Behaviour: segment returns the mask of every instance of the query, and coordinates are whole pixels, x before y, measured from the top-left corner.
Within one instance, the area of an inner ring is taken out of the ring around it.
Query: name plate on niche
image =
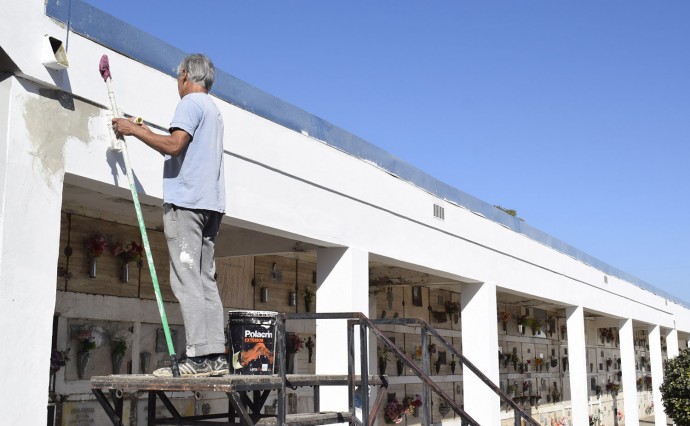
[[[66,426],[90,426],[112,424],[104,410],[97,401],[91,401],[89,402],[66,402],[63,406],[62,424]],[[128,418],[129,414],[128,404],[125,404],[124,411],[128,413],[123,417]]]

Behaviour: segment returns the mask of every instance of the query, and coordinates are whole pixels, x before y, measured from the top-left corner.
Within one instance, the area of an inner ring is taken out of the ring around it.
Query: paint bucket
[[[230,366],[234,374],[245,375],[274,375],[275,342],[276,320],[277,313],[268,311],[229,311],[226,332],[228,341]]]

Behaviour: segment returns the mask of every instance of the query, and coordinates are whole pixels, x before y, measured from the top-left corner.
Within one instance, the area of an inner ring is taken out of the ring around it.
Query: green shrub
[[[690,349],[685,349],[680,352],[679,356],[668,360],[664,372],[664,380],[660,388],[661,394],[666,414],[671,417],[677,426],[690,426]]]

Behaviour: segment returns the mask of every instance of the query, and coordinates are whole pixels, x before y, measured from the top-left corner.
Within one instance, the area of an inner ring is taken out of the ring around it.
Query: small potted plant
[[[406,408],[397,399],[393,398],[394,399],[390,399],[384,407],[384,419],[385,423],[390,424],[398,424],[402,422],[403,418]]]
[[[439,401],[439,406],[438,410],[442,417],[445,417],[449,412],[451,408],[447,401],[443,400]]]
[[[122,330],[117,333],[111,338],[112,356],[112,368],[113,374],[119,374],[124,357],[127,350],[131,345],[133,337],[132,333],[128,331]]]
[[[108,246],[107,239],[104,234],[100,233],[94,233],[91,237],[87,239],[84,243],[87,253],[87,257],[89,262],[89,266],[88,273],[90,278],[96,278],[96,259],[102,255]]]
[[[377,354],[379,374],[384,376],[386,373],[387,364],[389,356],[390,350],[387,346],[379,346],[377,349]]]
[[[294,364],[295,354],[301,350],[304,346],[304,339],[295,333],[288,333],[286,341],[286,374],[293,374],[295,365]]]
[[[542,324],[541,321],[535,318],[530,318],[529,320],[529,324],[528,324],[532,331],[532,336],[539,334],[541,331]]]
[[[83,325],[76,332],[75,338],[80,341],[80,346],[77,355],[78,378],[83,379],[91,356],[91,352],[96,349],[101,347],[105,341],[105,330],[99,326],[95,326]]]
[[[398,376],[403,375],[404,369],[404,362],[402,358],[403,357],[397,357],[396,364],[396,368]],[[403,354],[406,354],[405,350],[404,352],[403,350]]]
[[[608,382],[606,386],[606,390],[615,398],[618,394],[620,390],[620,384],[612,382]]]
[[[535,358],[535,367],[538,372],[542,372],[543,370],[543,368],[544,360],[542,356],[539,356]]]
[[[310,287],[307,287],[304,292],[305,312],[310,312],[311,304],[315,295],[313,291]]]
[[[503,311],[498,314],[498,321],[502,323],[502,327],[504,332],[507,331],[507,323],[511,318],[512,317],[511,313],[507,311]]]
[[[445,309],[448,316],[448,317],[453,318],[454,323],[458,324],[459,318],[460,308],[458,302],[453,302],[449,300],[445,302]]]
[[[117,245],[111,249],[111,253],[122,261],[121,281],[124,283],[129,283],[129,262],[135,262],[138,268],[142,268],[143,265],[144,247],[133,240],[131,243],[124,246],[122,245]]]
[[[560,401],[561,395],[559,389],[554,387],[551,392],[551,398],[552,402],[556,403]]]
[[[421,395],[415,393],[415,397],[407,396],[403,399],[402,404],[405,409],[405,415],[413,415],[417,418],[417,411],[419,407],[423,405],[422,398],[421,400]]]
[[[519,333],[524,335],[525,331],[525,328],[529,323],[530,318],[528,316],[524,315],[519,317],[517,323],[518,325],[518,329]]]

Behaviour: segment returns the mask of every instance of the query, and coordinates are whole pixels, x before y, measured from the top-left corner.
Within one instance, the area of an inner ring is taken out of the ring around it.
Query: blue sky
[[[212,58],[218,68],[353,133],[442,180],[485,201],[516,210],[527,223],[690,303],[690,232],[688,187],[690,170],[690,2],[678,0],[652,1],[408,1],[337,1],[315,0],[266,1],[178,1],[86,0],[93,5],[188,52],[204,52]]]

